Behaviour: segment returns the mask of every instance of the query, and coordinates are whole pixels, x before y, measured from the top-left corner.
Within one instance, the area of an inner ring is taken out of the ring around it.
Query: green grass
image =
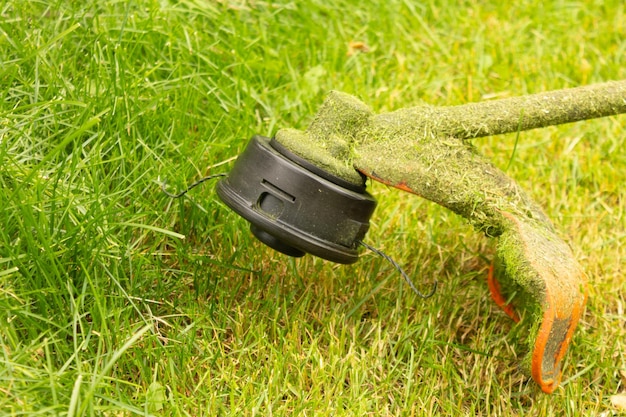
[[[556,222],[589,275],[590,302],[565,363],[564,385],[551,396],[544,395],[518,368],[524,336],[490,300],[484,277],[494,246],[456,216],[422,199],[373,183],[369,189],[380,200],[367,241],[391,255],[425,288],[435,277],[441,283],[435,296],[425,302],[413,294],[390,265],[369,253],[353,266],[340,266],[310,257],[292,261],[253,240],[244,222],[217,200],[212,182],[175,201],[160,193],[160,182],[167,178],[170,189],[180,189],[206,174],[227,171],[252,134],[272,135],[280,127],[304,128],[329,89],[356,94],[379,112],[421,103],[448,105],[626,78],[626,11],[622,1],[479,2],[347,1],[262,2],[193,0],[83,1],[0,0],[0,413],[10,415],[547,415],[613,415],[610,396],[625,390],[626,226],[626,118],[622,116],[523,133],[476,140],[475,145],[521,183]],[[365,42],[370,52],[347,55],[350,41]]]

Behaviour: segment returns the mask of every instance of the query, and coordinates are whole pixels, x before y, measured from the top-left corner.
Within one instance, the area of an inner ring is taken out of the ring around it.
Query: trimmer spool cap
[[[257,135],[253,137],[242,154],[237,159],[230,173],[217,184],[217,194],[226,205],[250,222],[252,233],[265,244],[289,256],[300,257],[307,253],[338,263],[350,264],[358,260],[358,244],[364,237],[369,227],[369,220],[376,206],[376,201],[365,189],[365,182],[360,186],[337,177],[289,151],[275,140]]]

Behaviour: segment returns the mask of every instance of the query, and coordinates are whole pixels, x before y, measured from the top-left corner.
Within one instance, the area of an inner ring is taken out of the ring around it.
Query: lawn
[[[98,1],[0,0],[0,414],[77,416],[184,415],[472,415],[609,416],[621,413],[611,397],[626,391],[626,153],[626,115],[474,140],[474,146],[521,184],[553,220],[589,277],[589,302],[565,362],[562,386],[552,395],[543,394],[520,367],[527,330],[515,324],[491,301],[485,278],[494,254],[494,242],[470,227],[462,218],[426,200],[372,182],[367,188],[379,201],[366,241],[394,258],[425,292],[434,279],[440,283],[434,297],[424,300],[415,295],[390,263],[365,250],[356,265],[338,265],[309,256],[295,260],[272,251],[254,239],[246,223],[216,198],[214,179],[173,200],[160,190],[178,191],[206,175],[227,172],[252,135],[272,136],[281,127],[305,128],[330,89],[353,93],[379,113],[417,104],[448,105],[521,95],[626,78],[626,9],[622,1],[450,1],[258,1],[172,0]]]

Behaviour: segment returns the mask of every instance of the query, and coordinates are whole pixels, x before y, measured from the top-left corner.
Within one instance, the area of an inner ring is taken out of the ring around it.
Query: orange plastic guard
[[[396,144],[395,154],[402,156],[391,160],[384,157],[384,151],[371,144],[360,149],[361,158],[355,163],[360,172],[377,181],[424,197],[452,210],[468,219],[474,226],[489,236],[498,238],[495,263],[488,276],[488,285],[493,299],[514,321],[524,321],[529,329],[528,342],[530,352],[523,364],[530,367],[530,374],[544,392],[551,394],[559,384],[562,372],[561,365],[586,302],[586,280],[583,272],[568,246],[558,235],[548,218],[515,182],[460,140],[446,138],[438,143],[431,156],[427,146],[419,147],[414,143]]]

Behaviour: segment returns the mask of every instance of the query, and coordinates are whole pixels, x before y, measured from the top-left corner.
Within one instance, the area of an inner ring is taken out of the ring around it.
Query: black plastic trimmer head
[[[222,201],[240,215],[250,222],[252,233],[265,244],[289,256],[300,257],[307,253],[338,263],[349,264],[358,261],[358,245],[369,228],[369,220],[376,206],[376,201],[365,189],[365,181],[360,187],[325,171],[288,151],[275,140],[260,136],[254,136],[243,153],[239,156],[227,177],[218,183],[217,192]]]

